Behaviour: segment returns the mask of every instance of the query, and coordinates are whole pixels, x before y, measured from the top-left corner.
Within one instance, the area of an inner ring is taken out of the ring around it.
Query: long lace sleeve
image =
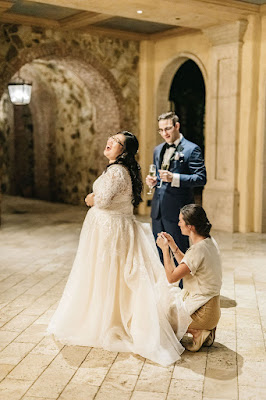
[[[94,195],[95,193],[94,202],[95,206],[99,208],[109,208],[114,200],[116,198],[128,189],[131,189],[129,184],[131,184],[129,175],[125,168],[121,165],[115,164],[107,169],[106,173],[102,175],[99,183],[94,189]]]

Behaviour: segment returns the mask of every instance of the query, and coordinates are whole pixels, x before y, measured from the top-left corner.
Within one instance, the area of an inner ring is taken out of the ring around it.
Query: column
[[[239,124],[241,53],[243,36],[247,25],[246,21],[242,20],[234,23],[209,28],[203,31],[207,36],[211,43],[209,83],[208,88],[206,114],[206,163],[208,175],[208,182],[203,195],[203,205],[215,229],[219,229],[231,232],[238,230],[239,198],[239,193],[237,189],[238,157],[238,138]]]

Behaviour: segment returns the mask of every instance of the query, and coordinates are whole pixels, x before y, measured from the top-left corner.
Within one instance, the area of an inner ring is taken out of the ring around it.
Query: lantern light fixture
[[[26,105],[30,103],[31,97],[32,87],[32,83],[28,82],[27,82],[20,77],[19,72],[18,73],[18,74],[14,81],[9,83],[8,86],[8,90],[11,102],[15,105]]]

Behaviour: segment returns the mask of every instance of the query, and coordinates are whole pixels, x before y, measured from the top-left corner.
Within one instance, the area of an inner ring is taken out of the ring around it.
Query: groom
[[[157,177],[147,176],[146,181],[147,185],[156,187],[152,201],[151,213],[153,233],[156,241],[158,232],[164,231],[171,234],[181,251],[185,252],[189,246],[188,237],[182,235],[181,231],[178,225],[180,209],[187,204],[194,203],[193,187],[206,185],[206,171],[200,148],[195,144],[185,139],[183,135],[179,132],[180,126],[178,116],[173,112],[163,113],[158,118],[159,127],[158,132],[165,142],[156,147],[154,151],[154,161],[157,171]],[[161,260],[163,261],[161,249],[158,248]],[[161,168],[169,166],[167,170]]]

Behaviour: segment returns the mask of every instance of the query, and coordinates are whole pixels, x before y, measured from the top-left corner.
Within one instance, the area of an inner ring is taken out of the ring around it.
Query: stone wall
[[[0,100],[0,170],[2,174],[2,179],[0,180],[1,184],[1,188],[0,192],[10,192],[10,169],[9,171],[10,163],[10,151],[9,153],[10,134],[12,127],[9,120],[10,104],[9,98],[6,92]]]
[[[2,152],[5,147],[9,151],[4,151],[1,172],[2,191],[10,193],[10,187],[15,187],[14,194],[20,194],[13,182],[20,165],[14,166],[17,152],[22,143],[16,140],[16,133],[13,127],[14,123],[10,117],[13,107],[7,97],[7,84],[19,70],[23,78],[33,82],[32,100],[29,107],[33,131],[34,157],[33,167],[34,183],[33,195],[38,198],[65,202],[73,204],[82,203],[87,192],[91,190],[92,184],[107,163],[102,154],[108,134],[124,129],[130,130],[138,134],[138,70],[139,48],[138,42],[100,37],[75,32],[62,32],[45,29],[4,24],[0,26],[0,95],[2,99],[0,105],[0,131]],[[15,126],[23,130],[23,119],[15,109],[14,116]],[[24,126],[25,136],[28,129]]]

